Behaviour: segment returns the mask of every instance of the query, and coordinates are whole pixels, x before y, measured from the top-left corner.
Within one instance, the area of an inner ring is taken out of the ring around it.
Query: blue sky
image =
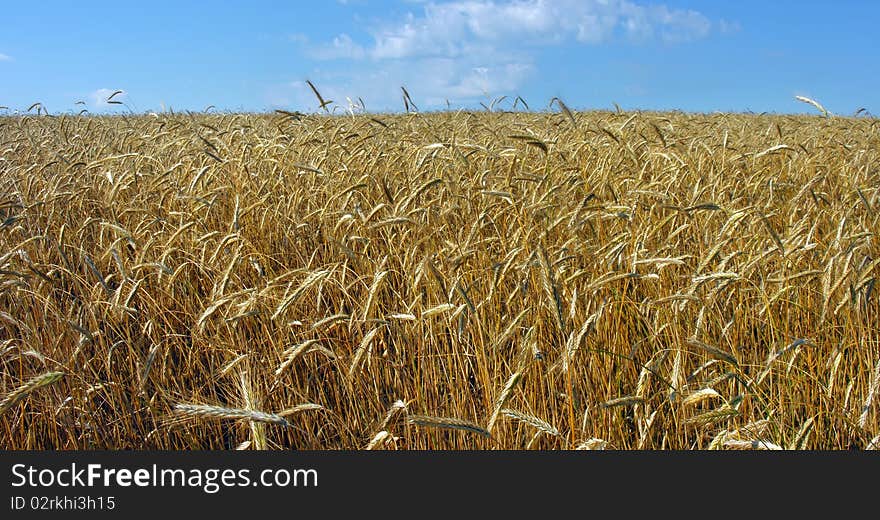
[[[403,110],[400,86],[405,86],[420,110],[474,108],[505,95],[495,106],[508,109],[516,96],[523,97],[532,109],[545,109],[554,96],[576,109],[610,109],[615,102],[624,109],[801,113],[814,110],[793,98],[798,95],[814,98],[835,114],[848,115],[861,108],[880,114],[880,39],[877,35],[880,1],[798,1],[574,0],[348,1],[304,2],[191,2],[181,0],[142,2],[7,2],[0,16],[0,104],[12,112],[40,101],[51,113],[120,111],[203,110],[211,104],[220,110],[318,110],[318,102],[304,81],[311,80],[338,113],[346,112],[362,99],[368,112]],[[113,98],[125,104],[106,104],[106,98],[116,90],[125,91]]]

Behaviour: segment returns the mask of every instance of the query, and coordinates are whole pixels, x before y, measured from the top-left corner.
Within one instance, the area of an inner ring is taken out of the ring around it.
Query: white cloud
[[[303,38],[297,40],[305,57],[329,63],[345,60],[329,68],[337,72],[314,70],[311,77],[325,99],[332,99],[344,107],[346,98],[364,97],[368,109],[402,108],[400,85],[406,86],[419,108],[440,108],[449,103],[470,104],[501,95],[514,95],[535,72],[538,50],[561,44],[595,45],[613,41],[677,43],[703,38],[713,30],[713,23],[699,12],[628,0],[459,0],[446,3],[429,2],[417,7],[422,12],[393,20],[381,20],[363,28],[372,38],[360,43],[347,34],[339,34],[331,42],[314,45]],[[299,107],[317,107],[317,101],[304,82],[273,88],[267,99],[291,101]]]
[[[711,27],[710,19],[693,10],[671,9],[663,5],[641,5],[628,0],[524,0],[501,2],[490,0],[464,0],[448,3],[426,5],[422,16],[410,14],[402,21],[385,25],[373,30],[374,45],[369,49],[369,56],[379,59],[431,56],[460,56],[475,47],[499,47],[507,45],[545,45],[570,40],[586,44],[596,44],[609,40],[617,32],[636,41],[657,38],[670,42],[706,37]]]
[[[92,92],[89,97],[92,101],[92,107],[100,109],[105,109],[114,106],[118,106],[118,103],[110,103],[112,95],[112,101],[117,101],[121,103],[125,103],[127,96],[127,92],[121,91],[123,92],[115,93],[120,89],[113,89],[101,88]]]
[[[433,85],[429,85],[428,97],[427,102],[431,105],[439,104],[441,94],[445,93],[444,99],[451,98],[457,101],[491,96],[497,93],[512,91],[525,79],[532,70],[533,65],[524,63],[505,63],[497,65],[470,67],[466,65],[459,67],[450,60],[438,60],[447,66],[445,75],[439,75]]]
[[[671,10],[663,5],[658,6],[640,7],[629,6],[626,10],[625,25],[629,37],[636,40],[643,40],[657,37],[666,42],[676,42],[689,41],[705,37],[710,31],[712,24],[709,19],[697,12],[690,10]]]
[[[12,61],[12,57],[8,55],[1,53],[0,54],[0,61]]]
[[[294,33],[287,36],[289,40],[296,43],[300,45],[306,45],[309,43],[309,39],[307,35],[302,33]]]
[[[307,54],[312,58],[321,60],[344,59],[361,59],[366,55],[365,50],[351,39],[351,37],[344,33],[335,37],[331,43],[307,48]]]

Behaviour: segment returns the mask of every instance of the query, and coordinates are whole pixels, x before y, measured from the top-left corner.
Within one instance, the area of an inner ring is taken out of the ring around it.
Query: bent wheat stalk
[[[62,372],[48,372],[34,377],[7,395],[0,403],[0,414],[3,414],[17,402],[36,390],[54,383],[61,379],[65,374]]]

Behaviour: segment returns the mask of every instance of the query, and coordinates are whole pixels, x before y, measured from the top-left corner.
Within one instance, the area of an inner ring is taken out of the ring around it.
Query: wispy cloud
[[[402,18],[379,20],[365,28],[369,38],[359,42],[347,34],[338,34],[332,41],[319,44],[297,39],[305,56],[320,63],[345,62],[343,73],[317,72],[312,78],[322,80],[328,92],[336,91],[341,99],[362,95],[384,107],[392,103],[399,104],[399,86],[404,85],[429,105],[440,106],[448,99],[453,102],[470,102],[489,95],[512,94],[537,71],[536,56],[541,49],[559,45],[590,46],[613,42],[678,44],[703,38],[713,31],[729,30],[731,26],[714,23],[700,12],[628,0],[461,0],[445,3],[426,3],[418,14],[410,13]]]
[[[309,44],[309,39],[307,35],[302,33],[295,33],[288,35],[288,39],[293,42],[300,45],[304,46]]]
[[[496,48],[513,44],[520,46],[538,46],[562,43],[567,40],[587,44],[598,44],[619,36],[635,41],[657,39],[667,42],[687,41],[704,37],[711,31],[712,23],[705,15],[692,10],[672,9],[664,5],[642,5],[626,0],[525,0],[502,2],[487,0],[467,0],[440,4],[430,3],[425,6],[421,15],[409,14],[402,20],[384,22],[370,31],[374,40],[363,54],[379,59],[431,56],[459,57],[477,48]]]
[[[0,54],[0,62],[5,61],[12,61],[12,57],[8,55],[1,53]]]
[[[360,59],[365,57],[366,53],[363,47],[354,42],[349,35],[344,33],[335,37],[329,44],[325,44],[307,47],[307,53],[311,58],[321,60],[348,59]]]

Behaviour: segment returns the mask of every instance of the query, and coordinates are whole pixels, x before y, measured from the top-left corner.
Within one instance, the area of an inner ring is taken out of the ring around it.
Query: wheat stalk
[[[212,419],[245,420],[254,422],[275,424],[288,427],[292,426],[285,418],[279,415],[260,411],[209,405],[179,403],[174,406],[174,411],[180,415],[199,418]]]
[[[862,409],[858,422],[860,428],[864,429],[866,426],[869,413],[872,403],[880,388],[880,361],[879,359],[873,371],[872,376],[870,380],[868,392],[864,403]]]
[[[491,433],[484,428],[469,421],[455,418],[418,415],[409,415],[406,421],[410,424],[434,428],[462,430],[489,438],[491,437]]]
[[[591,438],[577,445],[575,449],[578,450],[606,450],[609,444],[606,440],[598,438]]]
[[[509,377],[496,400],[494,408],[486,429],[491,433],[498,416],[504,406],[509,399],[515,387],[521,379],[522,375],[521,372],[516,372]]]
[[[9,409],[17,402],[36,390],[50,385],[60,380],[65,374],[62,372],[48,372],[34,377],[5,396],[0,403],[0,414],[4,413]]]
[[[803,96],[798,95],[794,97],[796,100],[812,105],[822,113],[825,118],[829,117],[829,112],[817,101],[813,99]]]
[[[530,425],[540,431],[556,437],[560,436],[560,432],[548,423],[534,416],[517,410],[509,409],[501,409],[500,413]]]
[[[383,430],[381,430],[373,437],[364,449],[367,450],[375,450],[380,445],[385,443],[385,441],[391,437],[390,432]]]
[[[605,401],[606,402],[601,403],[601,407],[608,408],[619,407],[636,405],[644,402],[646,400],[644,398],[633,395],[627,395],[629,396],[624,396]]]
[[[723,441],[723,446],[730,449],[741,450],[782,450],[782,447],[769,441],[761,440],[738,440],[732,439]]]

